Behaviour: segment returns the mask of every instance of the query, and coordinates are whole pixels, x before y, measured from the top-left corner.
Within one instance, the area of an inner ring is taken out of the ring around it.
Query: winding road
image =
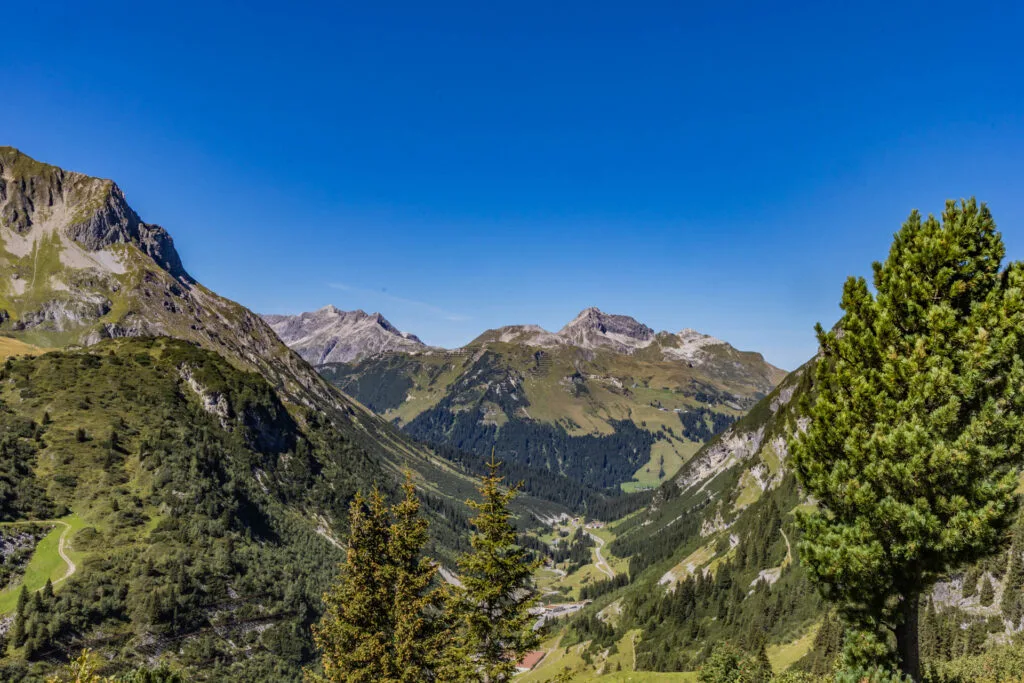
[[[59,520],[53,520],[57,524],[63,525],[65,528],[59,539],[58,552],[63,561],[67,564],[67,572],[61,577],[52,583],[55,585],[69,578],[76,572],[77,568],[76,564],[69,557],[66,552],[66,548],[67,538],[71,530],[71,526],[67,523]]]
[[[615,579],[615,573],[608,562],[604,558],[601,552],[601,550],[605,544],[604,540],[595,534],[587,532],[590,537],[596,542],[595,552],[596,560],[594,564],[597,568],[611,579]]]

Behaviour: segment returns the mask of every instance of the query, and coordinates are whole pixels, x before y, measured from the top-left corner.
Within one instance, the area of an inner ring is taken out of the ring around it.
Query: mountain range
[[[0,168],[0,350],[9,357],[0,370],[0,429],[4,436],[0,466],[0,613],[13,611],[21,586],[36,592],[49,577],[60,583],[55,595],[25,606],[12,657],[0,656],[0,680],[19,680],[48,671],[43,662],[70,656],[87,646],[110,653],[126,648],[136,654],[117,660],[122,667],[166,654],[186,666],[195,680],[297,679],[311,649],[308,623],[321,610],[319,595],[335,574],[352,495],[373,485],[393,496],[406,472],[419,488],[431,529],[431,555],[448,564],[465,544],[468,516],[463,502],[474,493],[474,480],[326,382],[254,312],[207,289],[186,272],[167,230],[141,220],[115,183],[35,161],[13,148],[1,147]],[[565,507],[524,497],[516,506],[523,517],[558,515]],[[7,550],[34,536],[42,540],[27,564],[7,563]],[[2,620],[0,634],[11,628],[11,620]]]
[[[518,681],[624,680],[617,671],[692,672],[709,659],[714,644],[727,641],[766,658],[777,672],[792,666],[823,675],[834,667],[844,632],[799,562],[799,513],[817,505],[799,486],[790,462],[789,441],[807,427],[817,359],[788,374],[753,353],[692,330],[658,332],[631,317],[587,308],[555,333],[531,324],[487,330],[460,349],[433,348],[376,314],[327,307],[295,316],[259,315],[207,289],[187,272],[167,231],[138,217],[117,184],[35,161],[11,147],[0,147],[0,570],[0,653],[0,680],[42,680],[85,648],[97,651],[111,674],[169,660],[192,680],[298,680],[315,655],[310,632],[345,549],[348,507],[356,492],[376,487],[393,500],[404,477],[412,478],[430,526],[429,556],[449,571],[470,537],[468,499],[490,453],[503,460],[502,473],[526,489],[514,504],[519,541],[545,561],[534,577],[549,614],[578,614],[545,626],[544,660]],[[922,603],[922,652],[933,661],[972,657],[1024,633],[1024,523],[1019,518],[1003,551],[940,577]]]
[[[325,363],[318,368],[325,378],[410,434],[473,470],[492,449],[524,479],[528,491],[580,507],[596,492],[650,488],[656,486],[689,459],[699,446],[765,396],[786,375],[757,353],[738,351],[726,342],[687,329],[678,333],[658,332],[628,316],[588,307],[555,334],[535,325],[514,325],[488,330],[460,349],[448,350],[428,347],[375,353],[359,341],[367,337],[332,322],[355,314],[304,314],[292,320],[325,319],[321,328],[306,326],[293,343],[298,350],[314,337],[322,344],[364,351],[353,363]]]

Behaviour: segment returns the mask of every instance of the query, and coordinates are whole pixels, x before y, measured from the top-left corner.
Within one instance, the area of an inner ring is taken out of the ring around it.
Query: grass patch
[[[749,470],[743,472],[740,482],[740,491],[734,505],[734,510],[738,511],[744,509],[758,500],[763,492],[755,477],[754,477]]]
[[[587,664],[582,655],[590,641],[565,648],[560,646],[560,636],[547,641],[540,647],[549,653],[534,670],[516,677],[522,683],[541,683],[567,671],[574,682],[595,681],[611,683],[689,683],[697,680],[697,672],[639,672],[633,670],[635,641],[641,636],[638,630],[628,631],[616,645],[616,651],[604,658],[603,653],[592,655],[591,664]]]
[[[50,349],[44,348],[29,344],[17,339],[6,337],[0,337],[0,360],[15,356],[30,355],[34,356],[44,353]]]
[[[816,624],[802,636],[796,640],[789,643],[767,646],[766,651],[774,673],[780,673],[786,670],[810,651],[821,624]]]
[[[670,571],[676,582],[694,573],[712,560],[715,556],[714,543],[702,546],[696,550],[671,569]]]
[[[50,521],[4,523],[6,527],[25,525],[53,525],[51,531],[38,543],[26,568],[22,582],[0,593],[0,614],[7,614],[15,609],[22,584],[31,592],[41,589],[48,579],[55,582],[64,577],[67,571],[67,565],[59,554],[59,541],[62,534],[67,530],[66,551],[69,557],[78,565],[82,556],[71,549],[71,541],[75,533],[85,526],[85,521],[76,515],[72,514],[60,519],[68,526]]]

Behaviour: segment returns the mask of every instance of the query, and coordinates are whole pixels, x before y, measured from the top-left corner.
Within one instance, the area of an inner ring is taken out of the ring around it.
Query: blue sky
[[[434,3],[145,3],[17,3],[6,11],[0,74],[0,139],[41,160],[117,180],[144,219],[168,227],[190,272],[213,289],[261,312],[298,312],[328,304],[377,311],[431,343],[454,346],[500,324],[534,322],[555,330],[587,305],[633,316],[657,329],[698,328],[791,369],[814,353],[813,323],[834,321],[843,278],[868,273],[911,208],[939,212],[945,198],[975,195],[991,205],[1013,258],[1024,258],[1024,15],[1021,3],[750,3],[519,2]]]

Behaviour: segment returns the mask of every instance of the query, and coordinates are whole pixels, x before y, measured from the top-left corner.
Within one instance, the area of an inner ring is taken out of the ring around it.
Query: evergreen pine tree
[[[938,616],[935,609],[933,600],[930,597],[927,601],[920,624],[920,650],[923,659],[933,659],[937,657],[940,651],[940,641]]]
[[[17,602],[14,622],[12,626],[11,640],[15,648],[23,645],[26,639],[26,635],[25,622],[29,599],[29,595],[26,587],[23,584]]]
[[[962,585],[962,593],[963,597],[968,598],[972,597],[977,594],[978,583],[981,573],[979,568],[975,566],[972,566],[965,572]]]
[[[1024,548],[1020,542],[1015,541],[1011,548],[1007,571],[1005,579],[1005,585],[1014,590],[1018,590],[1024,587],[1024,557]]]
[[[312,680],[353,683],[368,683],[384,680],[394,680],[393,654],[391,650],[391,596],[388,589],[388,549],[390,517],[382,495],[375,488],[368,501],[358,494],[350,505],[350,526],[347,552],[339,580],[324,596],[326,610],[320,622],[313,627],[313,637],[321,656],[323,675],[309,674]]]
[[[42,591],[43,598],[48,602],[52,601],[54,597],[54,591],[52,582],[50,578],[47,578],[47,580]]]
[[[393,596],[394,640],[393,654],[397,680],[403,683],[417,683],[433,679],[437,674],[438,667],[444,664],[446,654],[451,646],[449,625],[446,616],[440,613],[445,605],[446,590],[434,585],[437,569],[435,563],[422,554],[428,540],[428,522],[420,516],[420,504],[411,480],[411,474],[407,473],[403,488],[405,495],[403,500],[392,508],[393,522],[391,526],[388,551],[394,574]]]
[[[501,462],[495,462],[493,452],[488,466],[489,474],[482,476],[478,489],[482,500],[467,502],[478,514],[470,521],[475,529],[471,539],[472,551],[459,559],[460,577],[464,587],[460,602],[463,632],[462,651],[466,660],[472,662],[472,671],[466,674],[468,679],[492,683],[512,680],[517,663],[525,653],[537,645],[538,637],[531,627],[532,618],[528,611],[535,601],[532,574],[540,563],[530,559],[528,551],[517,544],[508,506],[517,494],[519,486],[502,488],[503,477],[499,475]]]
[[[764,643],[762,643],[758,649],[755,661],[754,669],[762,678],[762,680],[767,681],[771,680],[772,674],[772,668]]]
[[[994,589],[989,576],[986,572],[982,581],[979,593],[979,603],[984,606],[989,606],[993,603],[994,597]]]
[[[313,680],[340,681],[383,681],[389,683],[417,683],[434,680],[448,680],[440,671],[448,653],[450,625],[442,612],[447,592],[435,582],[437,567],[422,554],[428,540],[428,523],[420,517],[420,504],[411,481],[411,474],[407,473],[403,500],[389,509],[379,491],[373,490],[368,501],[357,495],[350,509],[349,547],[339,582],[324,597],[327,609],[320,623],[314,627],[314,639],[322,655],[323,676],[309,674]]]
[[[932,216],[925,220],[915,211],[896,235],[887,260],[874,266],[874,294],[863,278],[849,278],[840,301],[844,314],[834,330],[817,329],[821,352],[816,371],[815,396],[803,406],[811,420],[809,429],[793,441],[793,459],[802,484],[820,503],[817,510],[800,515],[805,539],[799,544],[804,565],[827,597],[836,603],[849,626],[845,661],[855,667],[898,658],[903,671],[916,680],[920,677],[918,629],[919,596],[941,571],[995,551],[1014,510],[1013,493],[1022,443],[1020,386],[1024,385],[1020,335],[1024,268],[1016,264],[1001,272],[1003,245],[987,207],[974,201],[948,202],[941,223]],[[888,633],[895,634],[897,654],[889,651]]]

